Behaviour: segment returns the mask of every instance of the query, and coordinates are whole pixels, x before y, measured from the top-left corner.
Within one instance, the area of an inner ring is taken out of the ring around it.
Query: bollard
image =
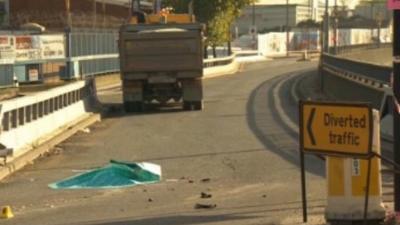
[[[304,50],[302,53],[302,57],[297,61],[310,61],[310,58],[309,58],[307,50]]]
[[[13,77],[13,81],[14,87],[19,87],[19,84],[17,76],[14,74]]]
[[[357,221],[363,221],[364,217],[365,197],[367,188],[368,160],[364,159],[357,159],[333,157],[327,157],[327,162],[326,166],[328,191],[327,196],[327,205],[325,215],[326,221],[338,224],[348,224]],[[385,217],[385,210],[382,201],[382,181],[380,172],[381,168],[380,160],[377,157],[371,158],[370,179],[367,220],[370,221],[382,221]],[[379,112],[374,109],[373,117],[374,119],[373,144],[372,148],[375,153],[380,154],[380,133]]]
[[[2,208],[2,212],[0,218],[5,219],[10,219],[14,217],[14,215],[13,214],[10,206],[6,206]]]

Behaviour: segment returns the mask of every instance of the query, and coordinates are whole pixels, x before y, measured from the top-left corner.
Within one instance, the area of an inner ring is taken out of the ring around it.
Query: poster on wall
[[[300,32],[294,32],[292,37],[291,40],[291,46],[290,50],[306,50],[304,49],[311,50],[315,50],[319,49],[319,36],[318,32],[314,31],[304,31]]]
[[[285,54],[286,52],[286,34],[284,33],[277,33],[273,32],[271,33],[258,35],[258,50],[259,54],[264,56]]]
[[[65,58],[65,47],[64,42],[65,44],[65,39],[63,35],[42,35],[41,34],[40,39],[41,59],[61,59]]]
[[[39,60],[41,57],[40,51],[39,36],[16,36],[15,39],[16,57],[16,61],[24,61]]]
[[[14,42],[15,44],[14,37],[12,36],[0,36],[0,63],[3,64],[13,64],[15,60],[15,47]]]
[[[39,79],[39,70],[36,68],[31,68],[33,69],[29,69],[28,73],[29,79],[29,81],[38,81]]]

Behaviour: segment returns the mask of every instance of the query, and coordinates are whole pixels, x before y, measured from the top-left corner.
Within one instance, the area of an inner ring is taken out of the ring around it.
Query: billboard
[[[15,36],[15,60],[18,62],[29,61],[42,60],[57,59],[61,59],[65,58],[65,39],[64,35],[26,35],[22,36]]]
[[[3,64],[13,64],[15,60],[15,39],[13,36],[1,35],[0,36],[0,63]]]
[[[41,54],[41,58],[44,59],[61,59],[65,58],[65,39],[64,35],[41,35],[40,37],[39,35]]]
[[[16,61],[20,62],[21,61],[28,61],[37,60],[41,59],[41,54],[38,36],[16,36],[15,39],[16,57]]]

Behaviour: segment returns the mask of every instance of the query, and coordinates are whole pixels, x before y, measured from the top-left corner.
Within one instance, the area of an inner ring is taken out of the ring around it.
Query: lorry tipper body
[[[128,23],[121,26],[119,43],[123,99],[125,110],[129,112],[143,111],[146,105],[155,101],[161,104],[166,104],[171,101],[182,102],[183,108],[187,110],[201,110],[203,107],[203,90],[202,86],[203,68],[203,25],[193,22],[192,16],[188,15],[173,15],[159,15],[146,16],[144,23]]]

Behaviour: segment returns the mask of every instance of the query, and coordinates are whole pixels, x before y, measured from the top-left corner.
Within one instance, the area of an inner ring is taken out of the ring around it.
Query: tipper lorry
[[[128,22],[121,26],[119,42],[121,70],[123,101],[125,111],[130,112],[139,112],[145,110],[145,106],[155,101],[161,104],[166,104],[171,101],[182,102],[184,110],[202,110],[203,106],[203,90],[202,86],[203,68],[203,26],[194,21],[194,16],[190,14],[174,14],[164,11],[158,11],[156,8],[154,13],[147,15],[140,10],[140,0],[132,0],[132,16]]]

